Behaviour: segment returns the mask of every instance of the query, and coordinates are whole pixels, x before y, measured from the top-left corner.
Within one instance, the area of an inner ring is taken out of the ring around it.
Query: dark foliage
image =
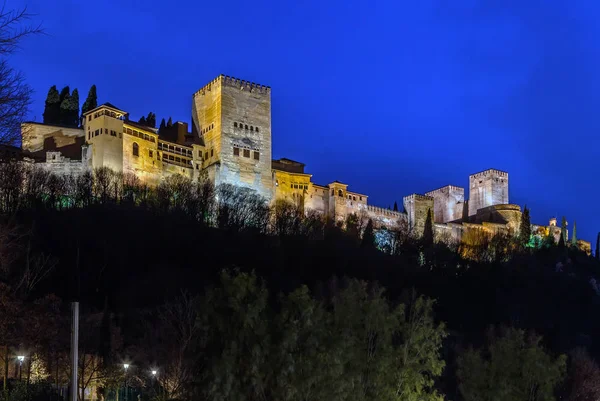
[[[467,246],[453,247],[433,241],[433,219],[429,211],[427,226],[432,234],[427,244],[412,237],[406,228],[395,232],[374,229],[373,222],[358,215],[346,221],[345,229],[287,202],[276,202],[272,209],[253,191],[226,185],[215,188],[206,178],[194,183],[176,175],[151,189],[133,177],[102,169],[76,177],[59,177],[19,164],[0,164],[0,279],[6,287],[0,294],[4,318],[0,319],[0,335],[15,350],[20,337],[38,345],[59,373],[53,373],[51,379],[63,383],[67,374],[59,350],[69,345],[58,343],[69,334],[54,334],[69,329],[65,302],[78,298],[84,307],[86,331],[95,334],[85,339],[88,348],[102,357],[102,363],[82,359],[88,377],[101,371],[106,392],[115,383],[122,383],[122,376],[110,370],[108,364],[134,354],[145,364],[166,364],[167,356],[182,352],[182,359],[169,361],[177,366],[199,363],[194,344],[183,341],[185,332],[202,339],[202,330],[191,324],[183,332],[170,322],[192,317],[197,296],[219,281],[220,272],[235,266],[239,272],[253,272],[264,281],[273,312],[282,307],[277,298],[307,284],[316,300],[328,300],[339,292],[339,281],[331,277],[349,277],[386,285],[386,298],[393,304],[410,304],[404,296],[413,290],[435,300],[435,320],[445,322],[449,335],[442,350],[447,366],[435,387],[450,399],[460,399],[455,380],[455,358],[468,346],[482,347],[487,326],[498,324],[536,330],[543,338],[543,346],[553,356],[566,353],[577,347],[587,347],[592,358],[600,354],[592,339],[600,336],[598,288],[598,261],[571,247],[523,248],[508,236],[474,240]],[[39,305],[30,315],[40,322],[58,322],[56,327],[31,324],[26,338],[22,326],[14,324],[24,309]],[[133,386],[145,386],[144,377],[131,378]],[[48,294],[63,300],[62,307],[55,307]],[[164,343],[164,348],[138,347],[155,342]],[[171,302],[181,297],[182,288],[186,290],[185,304]],[[63,318],[46,319],[56,312]],[[182,377],[190,374],[188,370],[181,370]],[[144,330],[149,325],[157,331]]]

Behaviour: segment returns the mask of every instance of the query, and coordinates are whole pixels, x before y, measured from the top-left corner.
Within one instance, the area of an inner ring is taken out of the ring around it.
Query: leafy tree
[[[577,242],[576,225],[576,221],[574,221],[573,225],[573,229],[571,241],[571,245],[574,247],[577,247]]]
[[[525,206],[522,213],[521,218],[519,241],[522,246],[526,246],[529,242],[531,237],[531,228],[530,213],[529,209]]]
[[[364,248],[373,248],[375,245],[375,239],[373,223],[372,219],[369,219],[363,233],[361,245]]]
[[[86,113],[91,110],[95,109],[98,105],[97,100],[97,92],[96,85],[92,85],[89,90],[87,97],[82,107],[81,112],[82,115]]]
[[[45,108],[43,116],[43,122],[46,124],[60,124],[60,96],[55,84],[49,89],[45,103]]]
[[[434,241],[433,222],[432,210],[428,209],[424,228],[422,241],[425,246],[427,246],[432,245]]]
[[[541,345],[541,337],[534,335],[527,336],[523,330],[511,328],[501,330],[500,336],[493,330],[489,331],[486,349],[469,349],[458,358],[458,365],[457,376],[459,383],[459,390],[465,401],[521,400],[542,401],[553,401],[555,388],[563,381],[566,368],[566,358],[563,354],[554,359]]]
[[[393,211],[397,211],[396,212],[398,211],[398,206],[396,201],[394,202]]]
[[[357,213],[351,213],[346,216],[345,226],[346,234],[354,240],[358,241],[360,238],[359,223],[359,219]]]
[[[569,368],[566,389],[567,399],[571,401],[588,401],[600,399],[600,368],[584,349],[578,348],[571,353],[569,363]]]
[[[274,379],[273,399],[277,399],[289,401],[302,401],[310,399],[335,399],[339,392],[344,390],[345,379],[343,361],[342,349],[338,340],[333,335],[333,316],[326,310],[324,306],[313,298],[306,286],[302,286],[281,299],[281,311],[275,319],[275,332],[279,338],[273,352],[271,359],[274,370]],[[342,384],[335,387],[334,383]]]
[[[201,335],[205,338],[206,362],[211,367],[204,372],[205,382],[202,391],[206,400],[266,400],[268,388],[267,378],[272,376],[269,354],[271,347],[269,324],[268,292],[264,284],[259,283],[256,275],[244,273],[234,274],[223,272],[220,278],[220,287],[208,290],[201,306],[202,313],[201,326],[205,332]]]

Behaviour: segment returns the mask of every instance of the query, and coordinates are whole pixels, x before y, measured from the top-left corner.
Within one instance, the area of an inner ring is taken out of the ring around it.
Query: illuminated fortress
[[[42,167],[59,174],[75,174],[102,167],[108,167],[118,172],[133,174],[146,184],[155,185],[170,175],[178,174],[196,181],[203,175],[218,185],[224,183],[252,188],[269,201],[286,200],[335,220],[343,222],[351,214],[372,219],[377,227],[397,228],[405,227],[416,235],[423,233],[428,210],[432,210],[436,235],[460,240],[467,230],[482,230],[488,233],[518,233],[521,216],[521,207],[509,203],[509,173],[491,169],[469,176],[469,200],[463,187],[450,185],[421,195],[413,194],[403,198],[403,211],[394,211],[368,204],[368,195],[349,190],[347,184],[335,181],[323,186],[312,182],[312,175],[304,171],[305,164],[288,159],[272,160],[271,88],[231,77],[220,75],[192,95],[192,125],[190,130],[186,122],[177,122],[163,132],[129,120],[127,112],[109,103],[105,103],[83,115],[81,128],[69,128],[31,122],[22,124],[22,153]],[[555,230],[557,239],[561,228],[550,226],[533,226],[537,230]]]

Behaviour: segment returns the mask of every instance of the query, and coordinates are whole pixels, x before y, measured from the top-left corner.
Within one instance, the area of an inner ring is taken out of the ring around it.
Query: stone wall
[[[50,151],[46,153],[46,161],[44,162],[34,164],[35,167],[43,169],[53,174],[60,176],[75,176],[80,175],[88,171],[91,171],[91,157],[92,151],[91,146],[84,145],[81,149],[81,155],[79,160],[72,160],[63,156],[60,151]]]
[[[445,223],[453,221],[462,220],[465,197],[464,196],[464,188],[450,185],[428,192],[424,195],[434,197],[434,223]]]
[[[476,223],[481,223],[485,222],[505,224],[508,231],[514,234],[518,233],[520,229],[521,219],[522,213],[519,205],[509,204],[501,204],[478,209],[476,215],[469,221]]]
[[[484,208],[490,206],[509,203],[508,184],[508,173],[493,169],[489,169],[482,172],[474,174],[469,176],[469,192],[468,215],[471,216],[476,215],[478,209]]]
[[[81,158],[81,147],[85,142],[85,137],[84,130],[77,128],[70,128],[53,125],[46,125],[38,123],[28,122],[21,125],[22,149],[26,156],[35,158],[42,161],[45,160],[47,151],[60,151],[63,156],[73,160]]]

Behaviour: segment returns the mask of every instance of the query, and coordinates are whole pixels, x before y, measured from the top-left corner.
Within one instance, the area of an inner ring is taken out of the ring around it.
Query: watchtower
[[[509,203],[508,178],[508,173],[506,172],[494,169],[489,169],[469,176],[469,191],[468,212],[469,216],[473,216],[477,214],[477,210],[491,206]]]
[[[420,236],[423,234],[428,212],[431,209],[432,217],[435,220],[434,209],[434,198],[431,196],[427,196],[416,194],[403,197],[403,205],[407,213],[409,230],[411,230],[415,235]]]
[[[193,95],[192,110],[192,133],[203,141],[205,155],[201,168],[209,170],[209,177],[213,178],[216,185],[226,183],[253,188],[269,200],[272,195],[271,155],[271,91],[269,87],[227,76],[220,75]]]
[[[92,110],[89,111],[83,115],[83,127],[87,143],[91,145],[92,159],[92,168],[107,167],[119,172],[123,170],[123,121],[127,113],[121,110],[109,103],[105,103]]]

